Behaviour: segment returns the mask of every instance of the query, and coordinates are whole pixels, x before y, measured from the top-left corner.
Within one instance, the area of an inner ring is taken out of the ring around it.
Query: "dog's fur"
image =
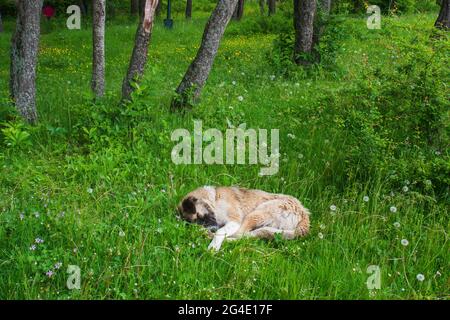
[[[215,234],[209,248],[219,250],[224,239],[236,239],[246,236],[270,239],[279,234],[286,239],[293,239],[307,234],[310,226],[309,211],[294,197],[281,194],[273,194],[258,190],[252,190],[234,187],[216,187],[206,186],[197,189],[186,195],[178,206],[178,210],[183,218],[189,222],[198,223],[207,227],[215,227],[219,228]]]

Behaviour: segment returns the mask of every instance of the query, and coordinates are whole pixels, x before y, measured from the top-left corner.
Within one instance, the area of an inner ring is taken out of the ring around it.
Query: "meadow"
[[[15,119],[2,122],[0,156],[0,299],[448,299],[450,295],[450,272],[448,172],[449,163],[448,142],[444,132],[435,144],[424,138],[420,130],[411,132],[402,125],[417,115],[401,107],[421,93],[420,81],[428,81],[421,73],[406,74],[405,63],[432,65],[426,58],[441,56],[442,82],[421,83],[440,91],[428,93],[433,105],[445,105],[442,83],[448,83],[448,38],[431,41],[435,12],[384,17],[382,30],[368,30],[364,16],[335,17],[324,35],[322,64],[296,71],[283,60],[283,43],[290,41],[278,35],[278,25],[258,25],[256,4],[241,22],[230,23],[199,104],[185,114],[168,110],[176,87],[197,51],[208,13],[196,14],[191,22],[177,16],[173,30],[164,29],[161,19],[155,24],[146,74],[130,104],[119,106],[120,90],[133,44],[136,21],[109,20],[106,33],[107,97],[94,102],[90,89],[91,63],[91,30],[84,24],[82,30],[67,30],[62,19],[44,27],[40,45],[37,84],[40,124],[31,127]],[[307,237],[291,241],[247,239],[226,243],[218,254],[206,250],[209,240],[203,228],[180,221],[175,210],[179,200],[188,192],[202,185],[233,185],[295,195],[311,212],[311,232]],[[245,123],[248,128],[280,129],[280,172],[272,176],[258,176],[260,166],[238,165],[174,165],[171,159],[171,131],[182,127],[192,131],[194,119],[202,120],[205,128],[225,129]],[[9,119],[8,79],[9,71],[9,50],[13,21],[5,20],[5,33],[0,34],[0,100],[3,117]],[[66,287],[68,265],[80,266],[82,288],[70,290]],[[380,289],[368,290],[369,266],[379,266],[381,278]],[[397,92],[388,91],[392,73],[399,72]],[[383,105],[397,112],[382,118]],[[448,111],[441,113],[444,123],[448,121]],[[426,116],[423,123],[432,123]]]

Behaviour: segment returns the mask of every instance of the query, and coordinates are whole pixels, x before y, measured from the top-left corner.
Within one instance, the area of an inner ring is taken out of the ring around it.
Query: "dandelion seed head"
[[[391,206],[390,209],[390,210],[392,213],[396,213],[397,212],[397,208],[395,206]]]
[[[423,274],[419,274],[416,276],[417,280],[421,282],[425,280],[425,276]]]
[[[403,239],[402,238],[401,243],[403,246],[408,246],[409,245],[409,241],[407,239]]]

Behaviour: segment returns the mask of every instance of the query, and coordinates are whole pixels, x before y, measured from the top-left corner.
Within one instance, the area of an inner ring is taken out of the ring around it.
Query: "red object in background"
[[[48,19],[52,18],[55,14],[56,12],[55,8],[52,7],[52,6],[46,5],[48,6],[43,7],[42,11],[43,15],[47,17]]]

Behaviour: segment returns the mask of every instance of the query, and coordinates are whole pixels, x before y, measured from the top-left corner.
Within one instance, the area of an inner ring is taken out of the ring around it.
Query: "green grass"
[[[364,182],[344,176],[344,150],[342,136],[336,135],[336,123],[324,115],[335,97],[364,75],[367,61],[383,69],[391,68],[390,53],[398,41],[416,38],[424,42],[432,28],[434,15],[413,15],[386,19],[382,32],[373,32],[365,28],[365,19],[348,18],[342,27],[358,36],[342,39],[336,65],[338,73],[320,69],[312,75],[300,74],[293,79],[276,76],[265,58],[276,36],[273,34],[239,34],[239,23],[233,23],[224,39],[200,103],[187,115],[173,114],[167,110],[174,90],[197,50],[206,18],[194,19],[191,23],[177,21],[172,31],[165,30],[158,21],[150,49],[149,63],[138,100],[138,115],[123,110],[118,119],[128,119],[126,126],[109,120],[108,116],[117,111],[121,84],[133,45],[135,23],[107,25],[107,70],[106,71],[108,97],[92,104],[90,90],[91,30],[71,31],[59,28],[42,36],[37,80],[40,127],[26,129],[31,133],[32,146],[0,149],[0,299],[449,299],[450,273],[449,232],[450,228],[448,201],[416,192],[414,181],[407,182],[408,190],[392,189],[384,175],[371,174]],[[176,219],[175,206],[184,194],[201,185],[234,185],[296,195],[312,211],[310,236],[292,241],[245,240],[225,244],[219,253],[206,252],[209,240],[202,229]],[[171,162],[170,152],[174,145],[169,136],[175,128],[193,129],[193,119],[202,119],[204,128],[214,127],[225,131],[227,119],[236,125],[246,122],[249,128],[280,128],[281,161],[279,174],[271,177],[258,177],[259,166],[206,165],[177,166]],[[6,22],[7,32],[0,36],[0,96],[7,97],[10,32],[13,23]],[[67,290],[67,265],[78,265],[81,269],[81,290]],[[381,267],[381,289],[369,292],[366,271],[371,264]],[[57,261],[64,265],[52,277],[45,276]],[[45,239],[34,251],[29,249],[37,237]],[[423,273],[425,281],[417,281],[416,276]],[[409,241],[408,247],[401,244],[402,238]],[[321,105],[324,98],[329,100],[330,105]],[[330,209],[331,205],[337,205],[335,214]],[[396,213],[390,211],[391,206],[398,208]]]

